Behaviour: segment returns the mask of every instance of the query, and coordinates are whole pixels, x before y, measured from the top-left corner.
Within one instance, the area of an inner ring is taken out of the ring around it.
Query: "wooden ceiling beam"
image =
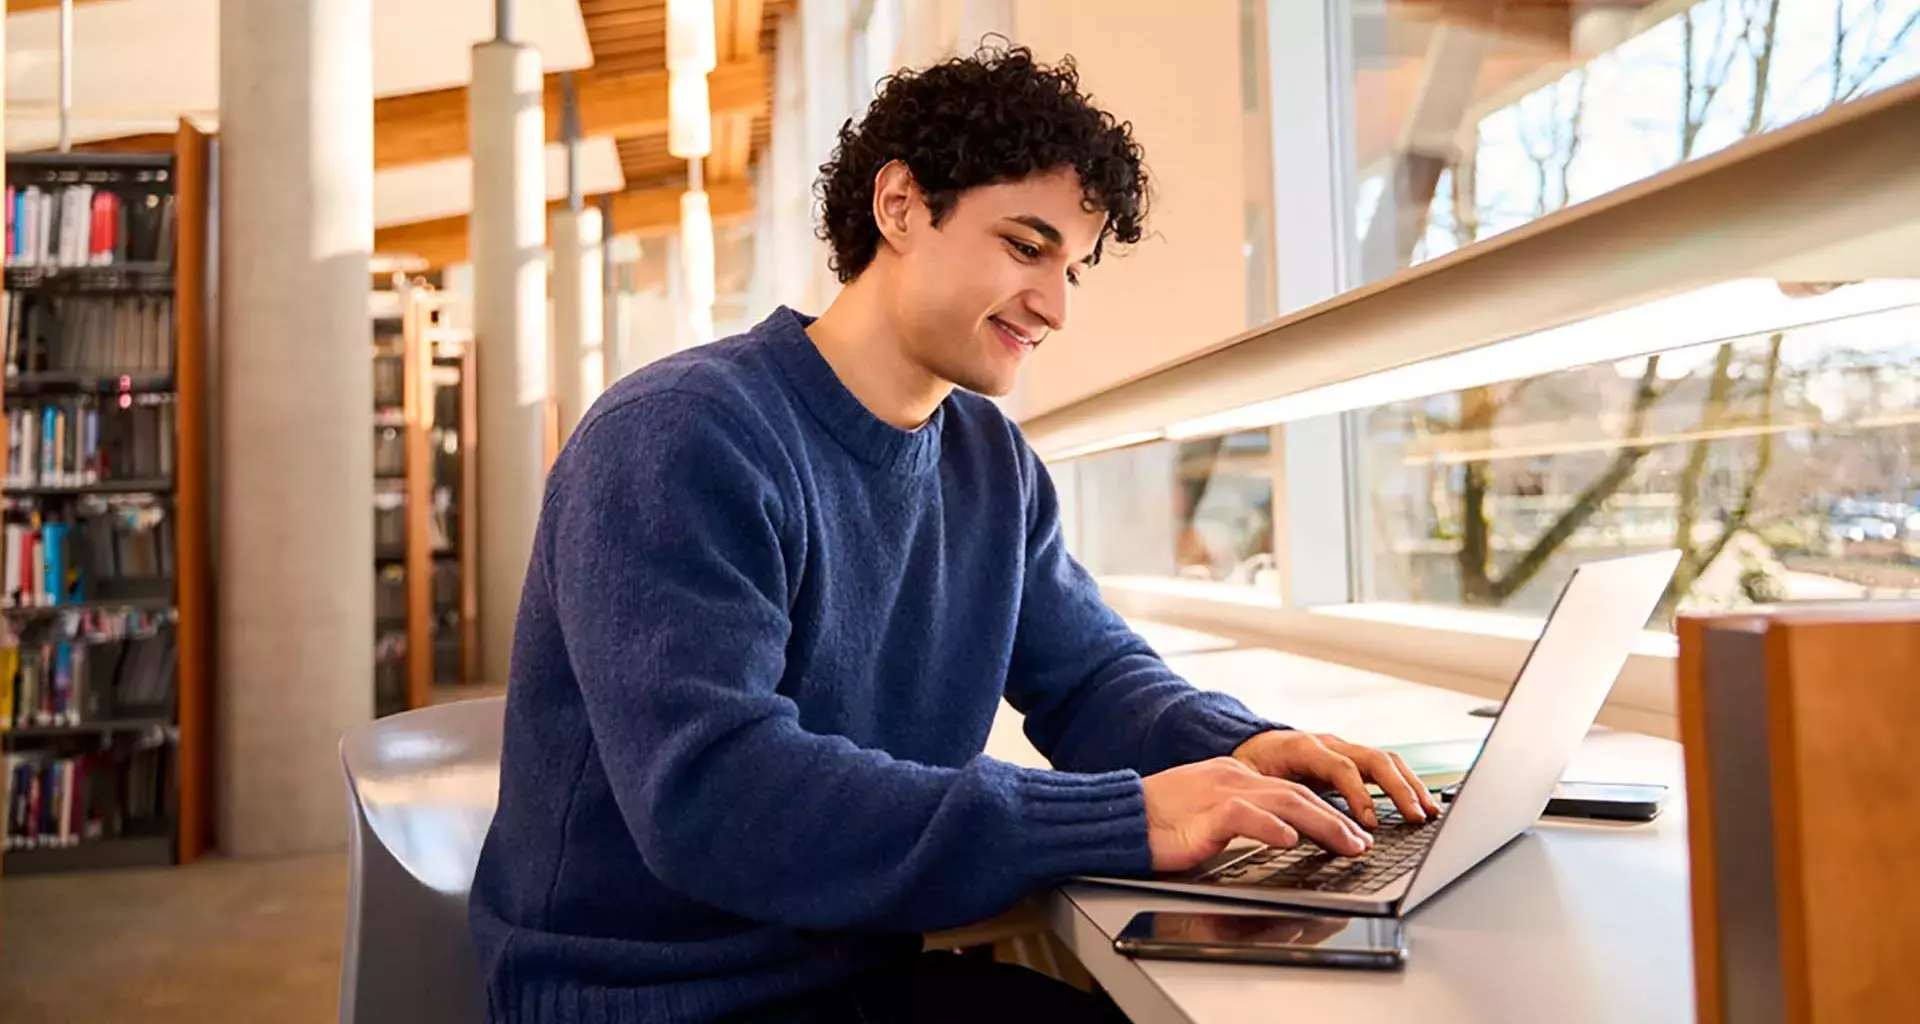
[[[426,261],[429,266],[441,267],[466,261],[468,257],[468,218],[463,215],[380,228],[375,232],[374,251],[379,254],[414,255]],[[679,222],[679,205],[682,186],[633,189],[613,195],[611,224],[605,234],[656,234],[675,230]],[[752,216],[752,188],[744,182],[716,183],[707,191],[715,223],[735,222]],[[564,202],[554,201],[548,206],[549,214],[562,208]]]
[[[172,133],[146,133],[137,135],[119,136],[88,141],[75,141],[72,148],[77,151],[88,152],[165,152],[172,149],[177,136]],[[54,147],[49,147],[42,152],[55,152]]]
[[[383,98],[375,101],[375,167],[380,169],[465,156],[468,150],[468,99],[465,87]],[[666,133],[669,124],[668,73],[664,70],[616,75],[592,69],[575,73],[582,136],[631,137]],[[710,103],[714,113],[759,113],[766,104],[764,59],[757,55],[723,64],[709,78]],[[561,92],[559,75],[550,73],[544,81],[545,127],[548,142],[559,142]]]
[[[715,0],[718,5],[731,8],[731,31],[719,36],[717,42],[721,60],[731,60],[743,58],[759,52],[764,12],[764,0]],[[717,14],[716,25],[722,24]]]
[[[729,114],[714,117],[712,127],[713,150],[709,160],[709,172],[715,181],[743,180],[747,176],[751,154],[753,114]]]
[[[666,35],[664,27],[659,25],[615,25],[611,26],[593,26],[591,38],[610,56],[624,56],[634,49],[642,48],[666,50]],[[666,69],[663,60],[659,69]]]
[[[613,195],[612,224],[605,230],[608,236],[623,234],[649,234],[677,230],[679,223],[680,196],[686,189],[676,186],[633,189]],[[707,190],[712,218],[716,224],[736,222],[752,217],[753,197],[751,185],[741,182],[713,183]]]
[[[608,12],[597,12],[583,16],[583,22],[590,33],[603,27],[646,25],[660,30],[667,21],[665,7],[650,10],[642,9]]]
[[[581,5],[583,19],[590,19],[612,12],[619,12],[653,10],[664,12],[667,0],[583,0]]]

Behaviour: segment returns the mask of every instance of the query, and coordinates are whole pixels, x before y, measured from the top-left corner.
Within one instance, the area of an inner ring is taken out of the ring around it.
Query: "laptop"
[[[1565,586],[1452,802],[1426,824],[1407,823],[1384,799],[1375,806],[1380,820],[1372,849],[1357,857],[1339,857],[1304,839],[1294,848],[1237,845],[1190,871],[1139,878],[1081,876],[1079,881],[1371,916],[1404,916],[1513,840],[1537,820],[1605,700],[1676,569],[1680,552],[1671,550],[1580,565]]]

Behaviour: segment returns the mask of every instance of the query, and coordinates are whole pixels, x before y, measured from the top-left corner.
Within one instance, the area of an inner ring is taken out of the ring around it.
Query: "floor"
[[[10,878],[0,882],[0,1017],[9,1023],[137,1021],[147,1024],[221,1024],[268,1021],[296,1024],[337,1020],[337,986],[346,886],[345,852],[286,859],[234,860],[212,857],[185,868]]]
[[[228,860],[214,855],[185,868],[0,879],[0,1018],[8,1024],[139,1021],[143,1024],[245,1024],[337,1021],[339,961],[346,893],[345,846],[337,852],[285,859]],[[435,702],[501,695],[504,688],[477,684],[439,689]]]

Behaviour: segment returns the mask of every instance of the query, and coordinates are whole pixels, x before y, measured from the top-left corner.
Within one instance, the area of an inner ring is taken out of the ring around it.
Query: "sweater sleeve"
[[[800,562],[783,555],[782,534],[790,510],[755,438],[720,405],[697,395],[669,391],[599,416],[573,438],[549,488],[540,562],[587,712],[593,740],[625,822],[650,870],[693,900],[748,918],[807,929],[933,930],[991,916],[1034,889],[1077,873],[1144,874],[1150,866],[1140,777],[1128,770],[1081,774],[1026,769],[982,756],[957,769],[910,762],[802,727],[796,705],[778,691],[790,632],[787,594]]]
[[[1144,776],[1175,766],[1228,754],[1257,732],[1286,727],[1259,717],[1229,695],[1199,690],[1176,674],[1104,601],[1094,580],[1066,549],[1060,526],[1057,493],[1046,469],[1022,442],[1025,480],[1029,481],[1027,563],[1014,651],[1007,688],[1008,701],[1025,716],[1025,734],[1055,768],[1093,773],[1131,766]]]

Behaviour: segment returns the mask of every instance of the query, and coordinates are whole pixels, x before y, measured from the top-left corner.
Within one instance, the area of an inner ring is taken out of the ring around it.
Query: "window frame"
[[[1888,140],[1920,136],[1920,79],[1902,83],[1749,139],[1360,287],[1351,162],[1354,0],[1266,0],[1264,57],[1270,73],[1274,223],[1279,318],[1169,365],[1024,423],[1037,450],[1093,452],[1104,438],[1144,436],[1186,418],[1351,380],[1743,277],[1807,279],[1863,238],[1887,252],[1886,225],[1919,235],[1920,184]],[[1496,699],[1506,694],[1545,619],[1496,611],[1370,602],[1360,439],[1362,410],[1274,425],[1274,555],[1283,580],[1281,598],[1227,584],[1126,577],[1098,579],[1115,610]],[[1649,630],[1633,650],[1600,718],[1603,724],[1672,737],[1676,733],[1674,637]],[[1500,294],[1497,317],[1459,296]],[[1647,252],[1689,252],[1685,264],[1646,260]],[[1075,476],[1072,460],[1053,464],[1056,477]],[[1091,510],[1075,500],[1073,534]]]

